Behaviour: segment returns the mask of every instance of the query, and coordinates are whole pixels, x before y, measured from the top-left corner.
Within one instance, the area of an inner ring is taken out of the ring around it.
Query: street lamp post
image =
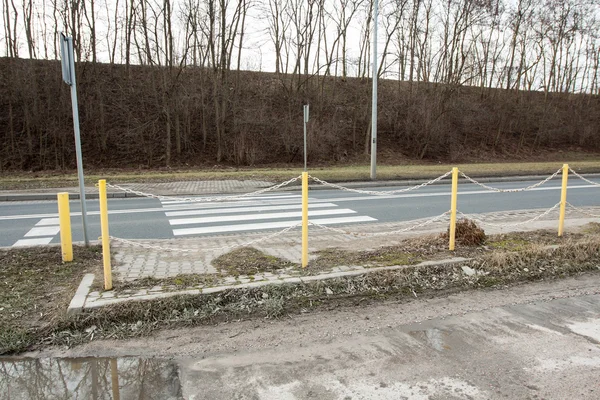
[[[377,88],[378,76],[377,53],[377,49],[378,5],[378,0],[374,0],[373,15],[373,19],[374,27],[373,31],[372,58],[372,79],[373,83],[372,90],[372,116],[371,139],[371,165],[370,176],[371,180],[376,180],[376,169],[377,147]]]

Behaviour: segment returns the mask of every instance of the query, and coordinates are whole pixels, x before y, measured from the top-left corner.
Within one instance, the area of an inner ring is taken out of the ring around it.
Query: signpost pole
[[[71,93],[73,120],[76,151],[76,156],[78,176],[82,217],[83,233],[85,246],[89,245],[87,229],[87,213],[83,169],[81,146],[79,122],[78,103],[77,96],[75,70],[73,46],[73,41],[71,37],[67,37],[61,32],[61,55],[63,79],[71,88]]]

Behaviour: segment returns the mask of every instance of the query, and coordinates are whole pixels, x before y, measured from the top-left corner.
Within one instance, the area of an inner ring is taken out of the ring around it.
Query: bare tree
[[[96,36],[96,21],[95,4],[95,0],[86,0],[81,3],[81,7],[83,11],[83,14],[87,24],[88,30],[89,28],[90,51],[92,55],[92,62],[96,64],[97,58],[97,52],[96,45],[97,41]],[[118,9],[118,0],[115,8]]]

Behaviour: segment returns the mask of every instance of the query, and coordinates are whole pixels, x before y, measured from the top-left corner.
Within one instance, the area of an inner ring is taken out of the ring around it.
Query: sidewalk
[[[119,186],[133,190],[165,196],[200,195],[208,194],[237,193],[249,192],[272,186],[274,183],[265,181],[251,180],[221,180],[217,181],[183,181],[163,183],[142,183],[120,184]],[[25,201],[56,200],[56,194],[62,192],[68,192],[70,199],[79,199],[79,187],[64,187],[62,188],[47,188],[12,190],[0,190],[0,201]],[[107,198],[115,198],[138,197],[134,194],[129,193],[116,189],[107,187]],[[98,188],[89,185],[85,187],[86,199],[97,199],[99,194]]]

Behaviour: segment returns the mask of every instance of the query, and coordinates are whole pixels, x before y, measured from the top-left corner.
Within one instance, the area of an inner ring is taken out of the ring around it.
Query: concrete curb
[[[402,265],[368,268],[362,268],[349,271],[331,272],[324,274],[308,276],[297,276],[284,278],[280,278],[230,285],[226,285],[204,288],[189,288],[178,291],[156,291],[143,293],[144,289],[131,294],[127,297],[115,297],[112,295],[106,299],[101,298],[89,301],[86,297],[85,303],[82,308],[84,310],[90,310],[121,303],[133,301],[146,301],[184,295],[201,295],[219,293],[227,290],[246,289],[262,287],[272,284],[297,284],[363,275],[380,271],[392,271],[408,267],[417,267],[447,265],[453,265],[466,262],[470,260],[469,258],[455,257],[450,259],[431,261],[426,261],[413,265]],[[80,287],[84,284],[83,280]]]
[[[92,284],[94,279],[94,274],[86,274],[83,278],[75,294],[68,307],[67,311],[67,315],[78,314],[82,312],[88,295]]]
[[[430,181],[425,179],[417,179],[413,180],[396,180],[374,181],[355,181],[343,182],[334,181],[332,182],[348,188],[366,188],[400,186],[411,186],[418,185]],[[0,202],[5,201],[39,201],[56,200],[56,193],[19,193],[16,189],[13,193],[0,195]],[[547,177],[547,175],[542,176],[534,175],[532,176],[485,177],[476,178],[480,183],[503,182],[517,182],[533,180],[541,181]],[[131,198],[142,197],[137,195],[125,192],[108,192],[107,197],[113,199]],[[183,192],[175,195],[167,195],[171,197],[192,196],[205,195],[207,194],[196,192]],[[310,190],[332,190],[329,187],[319,184],[309,184]],[[290,185],[279,190],[284,191],[297,191],[301,190],[301,185]],[[449,177],[441,181],[434,183],[434,185],[443,185],[452,183]],[[98,199],[99,193],[86,194],[86,199]],[[592,179],[600,179],[600,174],[587,174],[585,178]],[[80,198],[79,193],[69,193],[69,199],[76,200]],[[238,191],[233,192],[229,191],[224,191],[220,194],[242,193]],[[469,183],[466,179],[461,178],[458,183]],[[552,180],[558,180],[562,179],[560,174]],[[214,193],[209,194],[210,195],[219,195]],[[249,191],[259,190],[259,188]],[[571,179],[578,179],[574,177]]]
[[[36,201],[57,200],[57,193],[33,193],[29,194],[19,193],[4,195],[0,195],[0,201]],[[116,192],[114,193],[107,193],[107,198],[126,198],[141,197],[136,195],[124,192]],[[86,199],[98,199],[100,194],[96,193],[91,193],[85,195]],[[78,200],[80,197],[79,193],[69,193],[69,200]]]

